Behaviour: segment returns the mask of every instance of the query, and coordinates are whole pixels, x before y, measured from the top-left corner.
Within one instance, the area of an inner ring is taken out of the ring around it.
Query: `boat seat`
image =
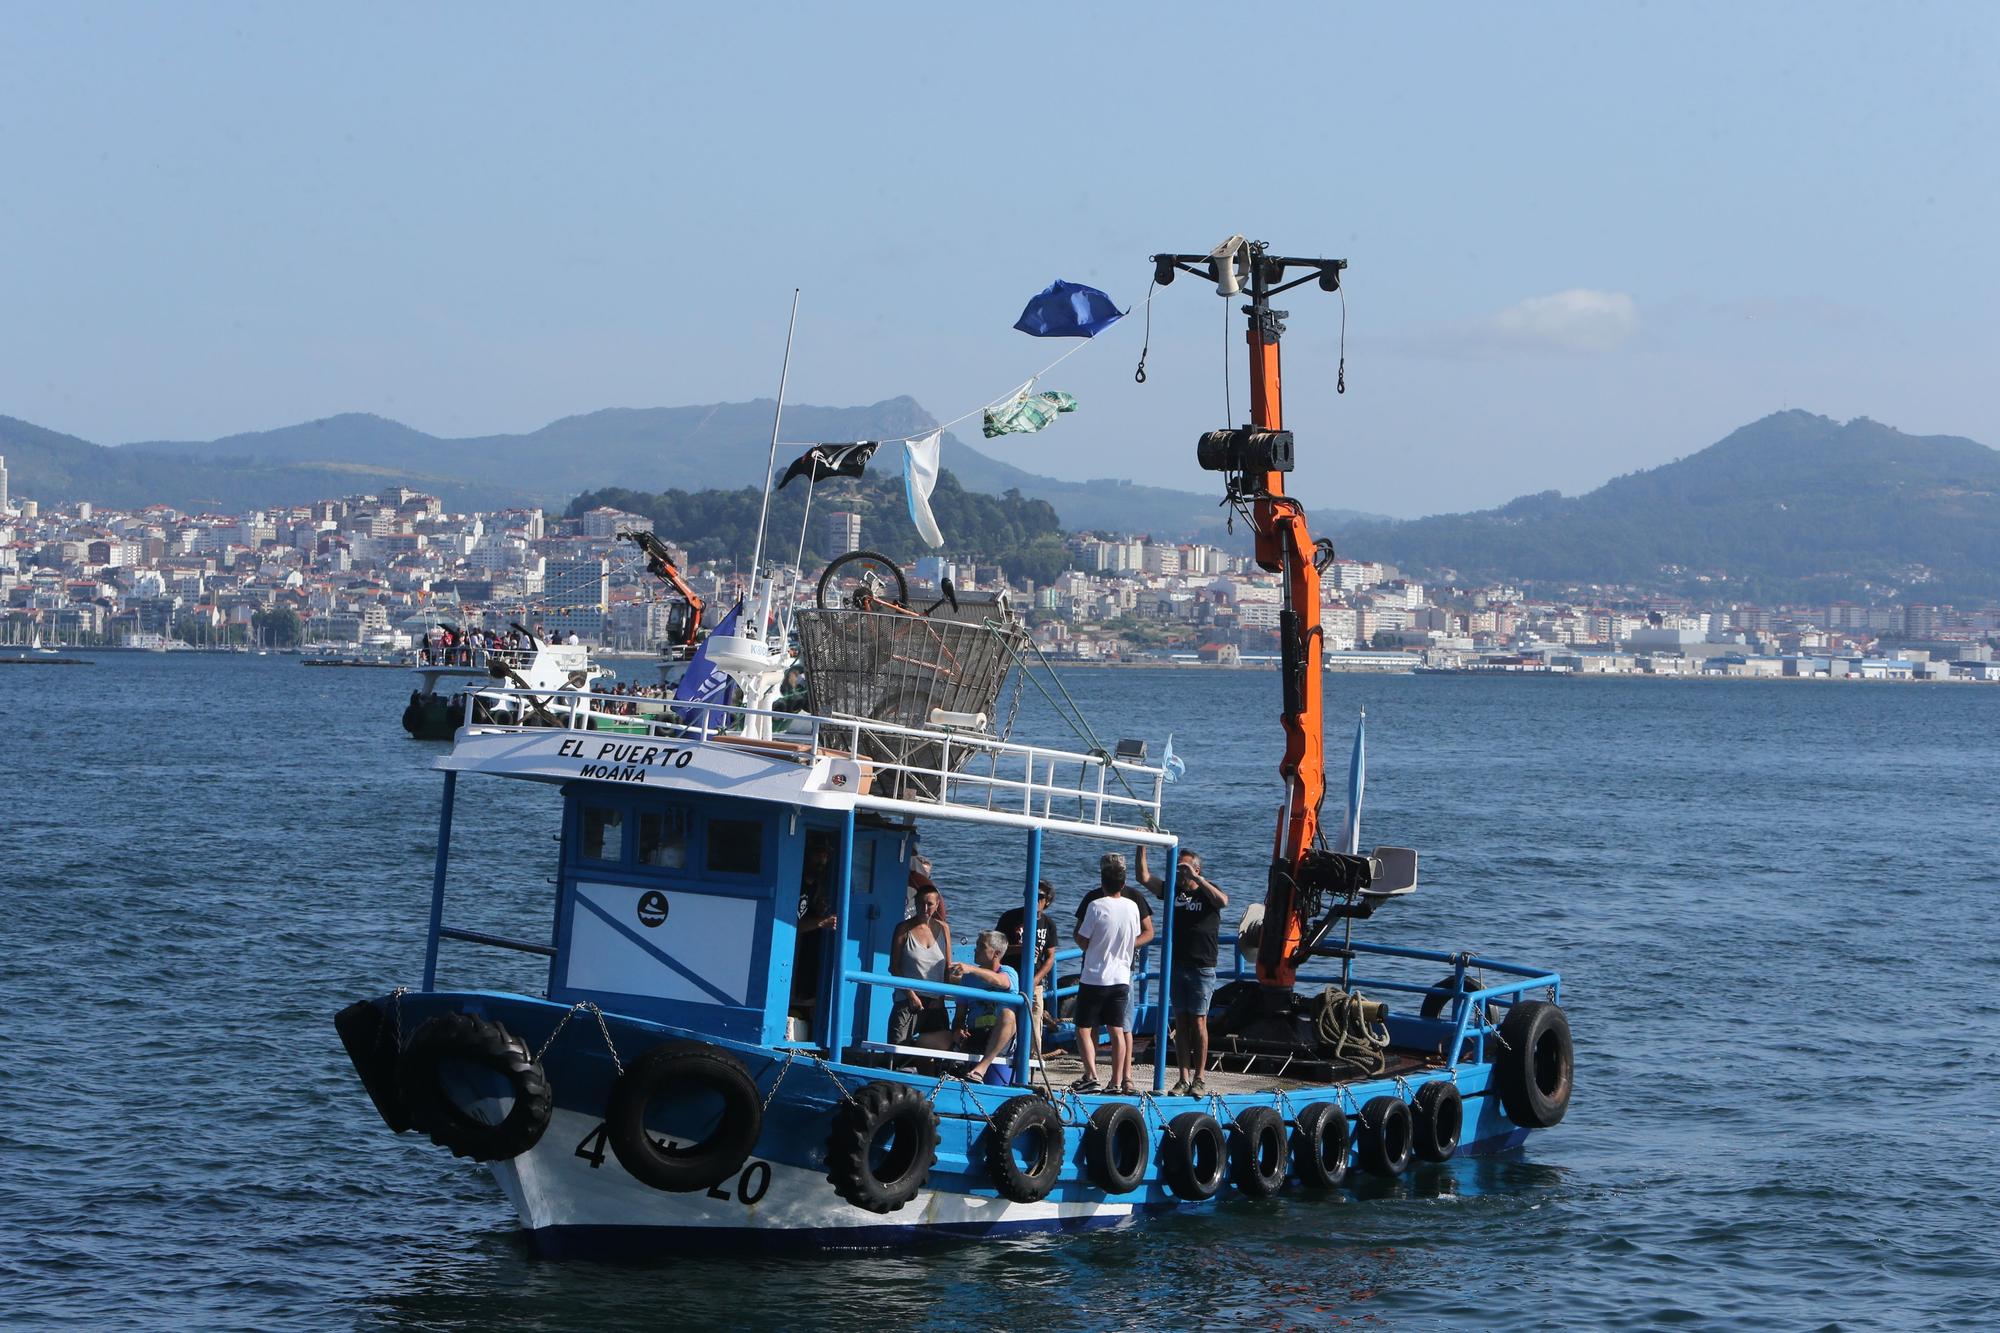
[[[937,1060],[945,1063],[970,1065],[980,1058],[973,1054],[954,1050],[897,1044],[884,1041],[862,1041],[851,1044],[850,1051],[901,1058]],[[1032,1062],[1033,1068],[1043,1068],[1043,1062],[1038,1059]],[[1011,1065],[1012,1061],[1003,1057],[1002,1061]]]

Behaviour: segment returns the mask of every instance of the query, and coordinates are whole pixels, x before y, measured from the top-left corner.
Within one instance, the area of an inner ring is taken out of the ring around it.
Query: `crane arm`
[[[697,640],[705,602],[686,581],[672,560],[667,548],[651,532],[637,531],[621,531],[617,536],[631,541],[646,554],[648,571],[669,585],[688,605],[690,612],[684,642],[691,647]]]

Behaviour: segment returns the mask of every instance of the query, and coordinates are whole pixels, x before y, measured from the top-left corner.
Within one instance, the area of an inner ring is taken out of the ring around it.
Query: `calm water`
[[[1454,1165],[1384,1192],[1244,1205],[1083,1239],[1016,1241],[861,1260],[705,1260],[632,1269],[531,1259],[490,1177],[378,1122],[328,1021],[349,1000],[418,979],[438,779],[395,721],[409,685],[401,672],[303,669],[295,660],[106,655],[89,668],[0,668],[0,978],[0,1319],[10,1325],[415,1328],[895,1327],[1740,1326],[1867,1328],[1986,1326],[2000,1300],[2000,1120],[1992,1090],[2000,1053],[1998,689],[1971,687],[1361,678],[1330,681],[1331,747],[1344,758],[1352,709],[1368,707],[1371,762],[1365,837],[1423,848],[1425,888],[1377,918],[1372,935],[1559,966],[1578,1044],[1578,1093],[1567,1122],[1512,1158]],[[1275,677],[1265,673],[1082,672],[1067,684],[1107,735],[1175,733],[1189,779],[1171,790],[1170,819],[1241,903],[1256,895],[1276,797]],[[550,794],[486,783],[467,788],[454,841],[454,920],[529,934],[548,917]],[[979,920],[1018,890],[1012,844],[929,838],[957,922]],[[532,984],[532,968],[465,945],[446,957],[444,984]],[[1051,858],[1067,907],[1090,875],[1087,850],[1071,844]],[[1059,735],[1030,691],[1023,729]]]

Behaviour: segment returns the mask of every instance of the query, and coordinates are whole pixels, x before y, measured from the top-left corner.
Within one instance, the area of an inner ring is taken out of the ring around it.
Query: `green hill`
[[[1400,522],[1337,524],[1341,553],[1380,560],[1435,578],[1448,569],[1464,580],[1514,579],[1542,583],[1621,583],[1754,600],[1860,598],[1897,594],[1928,601],[1980,601],[2000,597],[2000,452],[1959,436],[1914,437],[1863,417],[1845,423],[1796,410],[1771,415],[1686,458],[1621,477],[1577,498],[1549,492],[1519,498],[1498,509]]]
[[[956,559],[999,564],[1012,576],[1048,582],[1067,566],[1060,522],[1053,506],[1011,490],[999,497],[965,489],[951,471],[944,470],[931,497],[932,509],[947,544],[941,553]],[[602,504],[651,517],[660,535],[687,549],[696,560],[726,559],[747,566],[754,546],[762,491],[754,486],[735,490],[640,492],[613,487],[583,494],[568,506],[572,516]],[[820,482],[813,497],[814,516],[837,510],[861,513],[862,546],[906,563],[931,552],[921,542],[908,516],[900,471],[881,470],[859,480],[841,479]],[[774,495],[766,548],[788,563],[797,552],[806,497],[805,486],[797,482]],[[807,527],[805,549],[808,569],[845,552],[828,546],[824,521]]]

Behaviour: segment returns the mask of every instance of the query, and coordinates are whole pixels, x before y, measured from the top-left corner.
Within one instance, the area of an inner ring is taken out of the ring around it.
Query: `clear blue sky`
[[[363,409],[443,435],[526,430],[575,411],[771,395],[792,287],[804,287],[792,398],[850,405],[908,393],[945,418],[1006,390],[1061,349],[1010,331],[1023,299],[1058,275],[1141,300],[1154,249],[1204,250],[1231,232],[1349,260],[1348,395],[1332,394],[1339,303],[1309,287],[1289,298],[1288,421],[1301,436],[1299,490],[1312,501],[1405,515],[1490,504],[1550,486],[1572,492],[1685,453],[1784,405],[2000,443],[2000,281],[2000,5],[1168,6],[1164,5],[602,7],[4,4],[0,70],[0,412],[102,442],[211,436]],[[1155,302],[1150,383],[1131,383],[1142,330],[1128,319],[1050,377],[1083,405],[1046,434],[988,446],[1022,467],[1066,477],[1127,476],[1206,490],[1191,444],[1223,415],[1221,301],[1186,278]]]

